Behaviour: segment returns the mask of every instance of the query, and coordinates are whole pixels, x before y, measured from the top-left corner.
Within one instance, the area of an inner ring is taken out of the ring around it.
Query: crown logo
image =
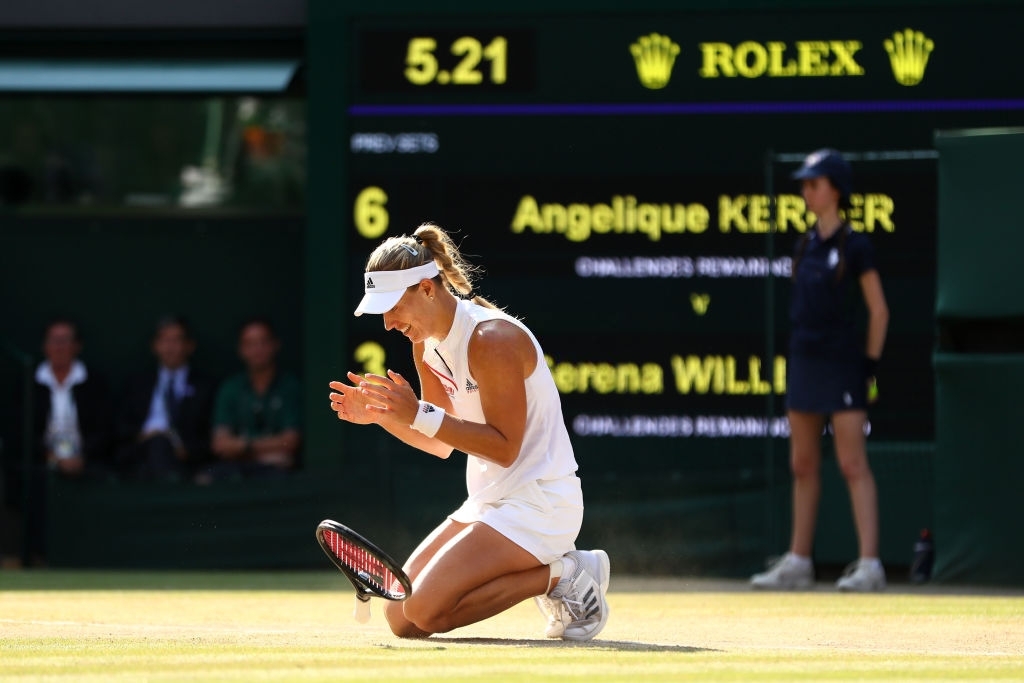
[[[902,31],[895,32],[891,39],[884,40],[884,46],[889,55],[893,74],[899,84],[906,86],[915,86],[923,80],[928,58],[934,47],[934,42],[922,32],[908,28]]]
[[[681,48],[667,36],[652,32],[649,36],[643,36],[630,46],[630,51],[634,59],[639,79],[643,86],[650,89],[660,89],[665,87],[669,82],[675,59]]]

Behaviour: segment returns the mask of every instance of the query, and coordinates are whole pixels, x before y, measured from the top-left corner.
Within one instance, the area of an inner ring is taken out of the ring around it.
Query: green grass
[[[752,593],[740,582],[614,578],[609,598],[613,613],[605,631],[592,643],[572,644],[541,638],[541,616],[527,602],[491,620],[423,641],[397,640],[387,629],[376,603],[371,623],[363,626],[351,621],[352,595],[346,580],[334,572],[254,573],[202,573],[34,571],[0,573],[0,678],[4,681],[410,681],[623,681],[1024,680],[1024,593],[945,592],[940,588],[896,589],[881,595],[839,595],[823,584],[811,593]]]

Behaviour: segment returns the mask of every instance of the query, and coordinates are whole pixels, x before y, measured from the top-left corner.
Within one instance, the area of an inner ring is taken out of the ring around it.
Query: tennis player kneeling
[[[400,637],[423,637],[479,622],[532,597],[547,619],[546,636],[586,642],[596,636],[606,624],[609,612],[605,596],[610,578],[609,558],[603,550],[579,551],[573,546],[582,522],[583,501],[577,465],[562,414],[559,395],[536,339],[524,324],[472,293],[471,277],[475,272],[442,229],[430,223],[421,225],[413,235],[386,239],[369,257],[364,278],[364,296],[354,314],[382,314],[386,330],[398,330],[411,341],[422,396],[418,397],[407,380],[389,369],[385,376],[347,373],[348,382],[331,381],[330,405],[340,419],[357,424],[376,424],[405,443],[444,459],[455,450],[467,453],[467,499],[420,544],[403,567],[414,583],[410,598],[386,604],[385,615],[393,632]]]

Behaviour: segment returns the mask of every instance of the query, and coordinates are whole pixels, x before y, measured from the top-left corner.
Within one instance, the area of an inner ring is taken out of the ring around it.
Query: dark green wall
[[[1024,128],[947,131],[935,136],[940,155],[939,178],[939,233],[936,313],[941,334],[934,358],[936,381],[935,525],[936,576],[953,581],[1018,584],[1024,574],[1024,552],[1018,542],[1024,506],[1020,493],[1024,472],[1020,453],[1020,419],[1024,405],[1020,390],[1024,382],[1024,299],[1021,295],[1019,254],[1024,250],[1024,223],[1018,202],[1024,175],[1019,161],[1024,153]]]

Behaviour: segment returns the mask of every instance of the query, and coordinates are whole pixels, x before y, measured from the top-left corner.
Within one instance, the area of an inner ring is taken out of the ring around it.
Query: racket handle
[[[370,606],[370,597],[359,593],[356,593],[353,616],[358,623],[367,623],[370,619],[371,615]]]

